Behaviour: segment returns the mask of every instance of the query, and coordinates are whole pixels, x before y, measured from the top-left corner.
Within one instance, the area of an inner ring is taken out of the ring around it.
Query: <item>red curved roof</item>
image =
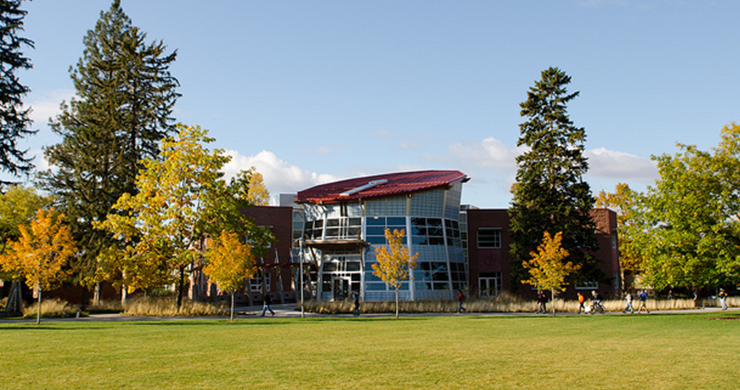
[[[328,203],[345,202],[351,200],[386,197],[414,193],[441,187],[445,187],[458,182],[465,182],[470,179],[460,171],[426,170],[428,171],[418,171],[394,173],[356,178],[329,183],[320,185],[298,192],[296,197],[299,203]]]

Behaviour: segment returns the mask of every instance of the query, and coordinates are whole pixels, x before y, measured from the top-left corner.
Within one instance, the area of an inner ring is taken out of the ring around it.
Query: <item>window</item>
[[[478,248],[501,248],[501,229],[497,228],[478,228],[477,235]]]
[[[261,235],[257,235],[257,236],[256,240],[248,236],[245,239],[245,243],[252,246],[253,246],[261,244],[263,243],[259,240]],[[271,226],[264,226],[260,225],[257,227],[261,230],[268,230],[270,234],[273,234],[273,227]],[[272,242],[268,242],[265,248],[268,249],[272,248]]]
[[[479,290],[478,290],[480,298],[489,298],[498,296],[501,290],[502,284],[502,274],[499,272],[493,272],[489,273],[481,273],[479,276]]]
[[[575,284],[575,288],[578,289],[582,290],[586,289],[591,290],[598,289],[598,285],[599,286],[597,281],[577,281]]]
[[[254,277],[249,279],[249,287],[250,291],[258,293],[262,291],[262,276],[265,275],[265,292],[270,292],[271,274],[263,274],[262,270],[259,270]]]
[[[444,245],[444,234],[442,224],[442,220],[438,218],[411,218],[411,225],[412,245]]]
[[[366,241],[371,244],[376,245],[382,245],[387,244],[385,238],[384,233],[385,227],[392,231],[395,230],[406,230],[406,217],[368,217],[366,220]],[[408,232],[406,232],[407,236]]]

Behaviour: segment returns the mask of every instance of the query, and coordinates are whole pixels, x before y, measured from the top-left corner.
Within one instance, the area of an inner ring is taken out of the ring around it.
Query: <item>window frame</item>
[[[476,242],[477,248],[482,249],[498,249],[502,248],[502,234],[501,236],[502,229],[497,227],[478,227],[476,230]],[[497,240],[481,240],[481,231],[486,231],[495,232],[497,236]],[[481,245],[482,241],[486,243],[490,242],[493,245]]]

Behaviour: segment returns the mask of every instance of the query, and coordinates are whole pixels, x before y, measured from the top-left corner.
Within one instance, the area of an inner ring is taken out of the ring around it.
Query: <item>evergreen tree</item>
[[[566,104],[578,96],[579,92],[569,93],[566,87],[572,79],[559,69],[551,67],[541,73],[542,78],[528,92],[528,99],[520,104],[522,116],[527,119],[520,127],[520,137],[517,145],[526,147],[528,151],[517,157],[518,168],[510,212],[511,217],[512,289],[518,289],[519,283],[527,277],[522,265],[539,246],[545,231],[563,232],[562,247],[569,252],[569,260],[581,268],[579,276],[583,281],[597,281],[604,278],[596,261],[588,253],[588,249],[595,249],[597,245],[593,222],[590,216],[594,201],[589,185],[581,179],[588,169],[587,159],[583,155],[586,130],[575,126],[568,116]]]
[[[133,25],[122,9],[119,0],[114,0],[108,12],[102,12],[95,28],[87,33],[84,39],[85,48],[79,62],[70,72],[77,94],[69,103],[62,102],[62,113],[50,122],[51,129],[62,137],[61,143],[48,147],[45,151],[47,160],[58,169],[44,172],[40,175],[42,185],[51,192],[56,194],[69,219],[77,240],[83,248],[84,254],[81,258],[82,279],[91,276],[96,265],[92,260],[104,249],[112,244],[111,235],[93,228],[93,223],[103,221],[119,197],[125,193],[136,193],[135,180],[144,158],[158,158],[158,141],[175,131],[171,116],[172,108],[179,95],[175,89],[180,85],[169,71],[169,66],[175,61],[176,51],[166,55],[163,42],[145,43],[146,35]]]
[[[29,39],[17,36],[17,31],[23,31],[23,19],[27,11],[19,9],[21,0],[6,0],[0,2],[0,169],[16,176],[20,174],[29,173],[33,168],[30,157],[26,157],[26,150],[19,150],[17,143],[19,138],[35,134],[36,130],[29,129],[31,122],[28,116],[30,109],[23,109],[21,98],[29,92],[29,88],[21,84],[16,74],[17,69],[28,69],[32,67],[30,59],[24,56],[20,50],[24,45],[33,48],[33,42]],[[9,183],[0,179],[0,184]]]

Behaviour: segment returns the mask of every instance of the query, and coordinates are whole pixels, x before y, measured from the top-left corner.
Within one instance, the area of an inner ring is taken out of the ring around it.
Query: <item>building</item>
[[[375,247],[385,244],[384,229],[404,229],[410,253],[419,253],[412,279],[401,287],[399,298],[405,300],[452,298],[454,291],[467,287],[467,271],[464,259],[459,221],[462,184],[470,179],[462,172],[429,170],[395,173],[357,178],[320,185],[298,192],[296,198],[297,204],[302,205],[305,222],[299,257],[313,267],[314,275],[306,277],[311,280],[313,296],[321,300],[345,299],[353,292],[359,293],[365,301],[393,300],[395,292],[373,274],[371,266],[375,261]]]
[[[507,209],[487,209],[463,208],[461,220],[465,221],[467,232],[467,251],[469,269],[470,291],[471,295],[485,298],[496,295],[503,290],[509,290],[512,283],[509,248],[511,241],[509,231],[510,220]],[[568,288],[566,296],[574,297],[577,291],[586,291],[597,290],[607,297],[619,296],[621,289],[621,279],[617,235],[617,221],[615,212],[605,208],[591,210],[591,215],[595,225],[599,249],[592,254],[601,261],[601,268],[610,283],[595,281],[582,281]],[[519,294],[528,295],[526,289],[532,290],[528,285],[519,290]]]
[[[395,292],[372,273],[376,247],[385,245],[384,229],[404,229],[410,253],[419,253],[418,265],[408,283],[403,284],[399,297],[404,300],[437,299],[451,299],[455,290],[460,289],[475,297],[493,297],[512,286],[508,209],[482,209],[460,204],[462,184],[470,180],[461,171],[429,170],[386,174],[356,178],[320,185],[292,194],[280,194],[280,206],[254,206],[243,211],[261,226],[269,226],[277,240],[257,262],[258,272],[237,295],[238,304],[254,304],[262,301],[263,292],[271,294],[274,302],[292,302],[298,300],[302,280],[306,299],[334,300],[347,298],[354,291],[367,301],[395,300]],[[609,281],[585,281],[569,288],[565,296],[574,297],[576,291],[597,290],[607,297],[620,293],[622,280],[620,273],[616,213],[607,209],[594,209],[591,213],[595,224],[599,249],[592,254],[602,261],[601,268]],[[191,298],[222,299],[215,285],[208,285],[205,275],[191,275]],[[71,302],[86,301],[87,297],[76,289],[74,297],[59,290],[58,294]],[[517,291],[526,296],[534,293],[526,286]],[[106,298],[117,292],[106,292]]]

